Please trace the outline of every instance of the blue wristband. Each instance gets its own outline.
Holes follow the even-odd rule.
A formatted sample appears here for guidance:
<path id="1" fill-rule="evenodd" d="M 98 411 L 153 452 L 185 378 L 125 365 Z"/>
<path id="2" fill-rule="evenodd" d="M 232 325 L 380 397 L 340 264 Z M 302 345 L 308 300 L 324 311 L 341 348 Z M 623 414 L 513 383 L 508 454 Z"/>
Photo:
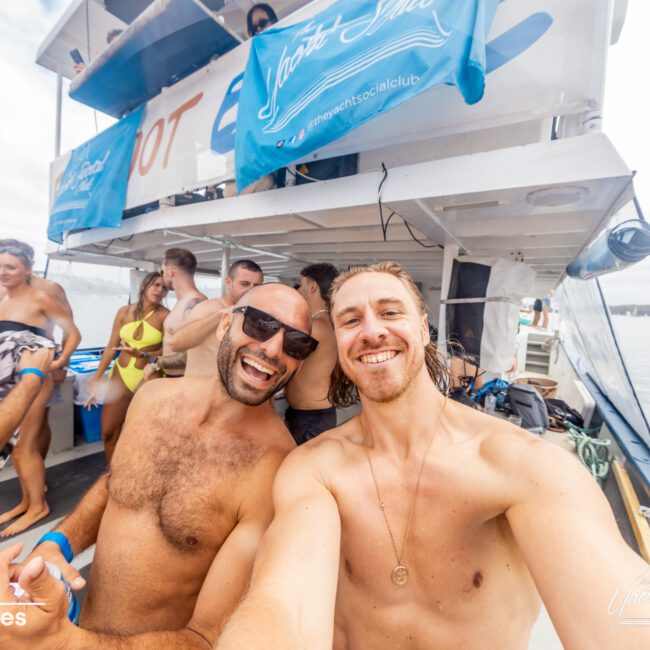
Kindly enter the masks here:
<path id="1" fill-rule="evenodd" d="M 68 539 L 63 533 L 54 531 L 44 534 L 38 541 L 35 548 L 42 543 L 46 541 L 50 541 L 56 543 L 59 547 L 66 561 L 70 563 L 74 557 L 74 554 L 72 550 Z"/>
<path id="2" fill-rule="evenodd" d="M 19 377 L 21 377 L 26 374 L 34 374 L 38 376 L 41 380 L 41 382 L 45 382 L 45 374 L 39 369 L 29 367 L 31 368 L 25 368 L 19 371 Z"/>

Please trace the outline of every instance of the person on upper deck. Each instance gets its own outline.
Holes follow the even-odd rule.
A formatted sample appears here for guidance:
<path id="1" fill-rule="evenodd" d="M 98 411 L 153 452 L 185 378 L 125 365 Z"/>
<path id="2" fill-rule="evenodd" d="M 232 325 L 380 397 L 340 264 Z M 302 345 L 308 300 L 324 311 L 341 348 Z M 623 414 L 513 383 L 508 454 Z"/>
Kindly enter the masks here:
<path id="1" fill-rule="evenodd" d="M 50 366 L 50 372 L 65 367 L 81 339 L 80 334 L 69 314 L 60 303 L 47 293 L 30 285 L 32 272 L 34 251 L 28 244 L 12 239 L 0 240 L 0 284 L 5 290 L 5 294 L 0 300 L 0 385 L 0 400 L 17 382 L 17 366 L 19 353 L 26 349 L 55 348 L 50 336 L 51 323 L 60 326 L 63 332 L 63 347 L 59 356 Z M 22 499 L 16 507 L 0 515 L 0 525 L 20 516 L 18 520 L 0 532 L 0 538 L 19 533 L 50 513 L 45 498 L 45 467 L 38 448 L 38 439 L 48 401 L 52 392 L 53 382 L 51 374 L 45 374 L 42 387 L 22 421 L 17 434 L 9 444 L 7 451 L 13 450 L 13 460 L 21 483 Z M 6 461 L 6 451 L 0 458 L 0 468 Z"/>
<path id="2" fill-rule="evenodd" d="M 265 3 L 259 3 L 255 5 L 248 11 L 246 19 L 248 32 L 251 38 L 271 27 L 273 25 L 278 22 L 277 15 L 271 6 Z"/>
<path id="3" fill-rule="evenodd" d="M 338 359 L 335 339 L 328 308 L 328 296 L 333 281 L 338 275 L 338 270 L 330 263 L 317 263 L 301 269 L 301 280 L 296 289 L 306 300 L 310 308 L 314 338 L 319 341 L 318 347 L 288 384 L 285 391 L 289 407 L 285 414 L 286 424 L 297 444 L 301 444 L 336 426 L 336 410 L 328 399 L 331 375 Z"/>
<path id="4" fill-rule="evenodd" d="M 170 311 L 161 304 L 167 292 L 162 276 L 156 272 L 146 274 L 141 283 L 137 303 L 123 306 L 118 310 L 113 323 L 110 339 L 102 354 L 100 362 L 92 381 L 88 397 L 84 405 L 89 408 L 97 403 L 99 384 L 115 355 L 115 351 L 120 351 L 110 373 L 103 405 L 101 420 L 102 437 L 104 441 L 106 458 L 110 462 L 125 419 L 127 410 L 135 392 L 143 378 L 143 369 L 147 363 L 149 355 L 161 350 L 163 338 L 163 325 Z"/>
<path id="5" fill-rule="evenodd" d="M 124 30 L 120 29 L 113 29 L 106 33 L 106 40 L 108 46 L 118 37 L 122 34 Z M 75 63 L 73 67 L 75 72 L 75 74 L 79 74 L 85 70 L 88 64 L 84 63 Z"/>

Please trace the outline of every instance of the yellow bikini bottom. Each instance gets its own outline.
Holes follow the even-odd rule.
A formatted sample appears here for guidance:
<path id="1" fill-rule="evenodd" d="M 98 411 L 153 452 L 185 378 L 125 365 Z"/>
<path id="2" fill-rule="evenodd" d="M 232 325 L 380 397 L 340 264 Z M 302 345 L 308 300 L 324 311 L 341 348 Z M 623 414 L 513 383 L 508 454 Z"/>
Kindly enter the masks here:
<path id="1" fill-rule="evenodd" d="M 126 367 L 122 367 L 118 362 L 116 358 L 109 374 L 111 378 L 116 367 L 124 384 L 130 392 L 134 393 L 144 377 L 144 371 L 135 366 L 137 359 L 136 357 L 132 357 Z"/>

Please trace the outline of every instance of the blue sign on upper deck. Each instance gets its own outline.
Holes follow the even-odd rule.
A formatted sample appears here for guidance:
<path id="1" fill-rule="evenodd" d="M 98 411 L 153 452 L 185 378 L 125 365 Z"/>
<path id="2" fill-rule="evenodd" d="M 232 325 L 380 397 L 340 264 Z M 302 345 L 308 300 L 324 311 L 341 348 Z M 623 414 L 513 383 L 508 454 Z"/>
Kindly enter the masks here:
<path id="1" fill-rule="evenodd" d="M 438 84 L 456 85 L 467 103 L 475 103 L 483 97 L 486 64 L 485 41 L 499 0 L 357 0 L 353 3 L 341 0 L 308 20 L 286 28 L 268 30 L 253 39 L 240 100 L 236 133 L 236 167 L 237 185 L 240 190 L 261 177 L 322 147 L 370 119 L 397 106 L 411 97 Z"/>
<path id="2" fill-rule="evenodd" d="M 57 190 L 48 226 L 48 239 L 61 244 L 64 232 L 76 229 L 98 227 L 118 227 L 121 223 L 126 197 L 129 169 L 136 140 L 136 133 L 144 111 L 143 106 L 73 151 Z"/>

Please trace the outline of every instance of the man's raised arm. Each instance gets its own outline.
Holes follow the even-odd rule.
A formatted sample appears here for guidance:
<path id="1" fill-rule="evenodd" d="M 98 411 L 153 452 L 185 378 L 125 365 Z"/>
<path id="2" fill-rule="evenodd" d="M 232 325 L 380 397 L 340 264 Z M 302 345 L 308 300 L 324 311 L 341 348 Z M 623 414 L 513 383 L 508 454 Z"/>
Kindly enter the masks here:
<path id="1" fill-rule="evenodd" d="M 72 552 L 75 556 L 95 543 L 108 498 L 107 476 L 103 474 L 84 496 L 69 516 L 64 519 L 52 532 L 61 533 L 68 541 Z M 77 570 L 66 560 L 59 543 L 64 540 L 60 539 L 58 543 L 54 541 L 45 541 L 37 545 L 29 556 L 25 559 L 24 565 L 34 557 L 41 556 L 46 561 L 58 566 L 67 581 L 75 591 L 84 587 L 85 581 Z"/>
<path id="2" fill-rule="evenodd" d="M 243 602 L 230 620 L 217 646 L 217 650 L 267 650 L 271 648 L 322 650 L 331 650 L 333 641 L 335 596 L 337 587 L 340 546 L 340 519 L 335 499 L 322 480 L 311 450 L 300 448 L 290 454 L 278 473 L 274 487 L 275 518 L 264 538 L 256 561 L 251 588 Z"/>
<path id="3" fill-rule="evenodd" d="M 213 647 L 226 621 L 240 600 L 249 582 L 256 554 L 263 535 L 273 516 L 271 488 L 275 474 L 284 454 L 279 452 L 267 454 L 256 471 L 255 477 L 247 485 L 247 494 L 240 506 L 240 519 L 219 550 L 212 563 L 197 599 L 191 620 L 183 629 L 168 631 L 157 631 L 128 636 L 121 636 L 98 633 L 76 627 L 68 621 L 61 603 L 63 596 L 59 585 L 42 566 L 37 558 L 22 570 L 20 582 L 22 587 L 43 606 L 26 609 L 26 625 L 5 630 L 0 627 L 0 647 L 10 647 L 14 650 L 59 650 L 133 650 L 208 650 Z M 5 568 L 8 550 L 0 553 L 0 593 L 9 573 Z M 142 597 L 146 598 L 148 585 L 142 584 Z M 14 605 L 10 611 L 17 612 Z"/>
<path id="4" fill-rule="evenodd" d="M 516 540 L 523 553 L 537 587 L 563 644 L 567 648 L 634 650 L 650 647 L 650 566 L 631 549 L 621 537 L 610 507 L 597 483 L 581 465 L 564 450 L 539 440 L 523 440 L 502 450 L 502 457 L 507 459 L 508 484 L 515 486 L 514 499 L 506 514 Z"/>
<path id="5" fill-rule="evenodd" d="M 221 318 L 224 307 L 221 300 L 215 299 L 201 302 L 193 308 L 181 325 L 176 331 L 167 336 L 167 344 L 176 352 L 184 352 L 199 345 L 209 336 L 214 334 Z"/>
<path id="6" fill-rule="evenodd" d="M 102 518 L 108 502 L 108 476 L 103 474 L 84 496 L 70 515 L 63 520 L 52 532 L 61 533 L 65 539 L 60 537 L 53 541 L 45 541 L 37 545 L 25 561 L 25 563 L 38 556 L 60 568 L 64 577 L 73 589 L 80 589 L 85 585 L 85 581 L 78 572 L 65 558 L 61 544 L 65 547 L 66 538 L 72 553 L 76 555 L 96 542 Z M 132 401 L 127 412 L 124 427 L 132 426 L 142 403 L 146 406 L 147 392 L 146 388 L 137 392 Z"/>
<path id="7" fill-rule="evenodd" d="M 28 372 L 22 376 L 19 382 L 0 403 L 0 449 L 7 443 L 22 421 L 33 401 L 41 389 L 43 381 L 38 373 Z M 48 372 L 54 353 L 52 349 L 44 348 L 36 351 L 25 350 L 21 355 L 18 370 L 37 370 L 44 374 Z"/>

